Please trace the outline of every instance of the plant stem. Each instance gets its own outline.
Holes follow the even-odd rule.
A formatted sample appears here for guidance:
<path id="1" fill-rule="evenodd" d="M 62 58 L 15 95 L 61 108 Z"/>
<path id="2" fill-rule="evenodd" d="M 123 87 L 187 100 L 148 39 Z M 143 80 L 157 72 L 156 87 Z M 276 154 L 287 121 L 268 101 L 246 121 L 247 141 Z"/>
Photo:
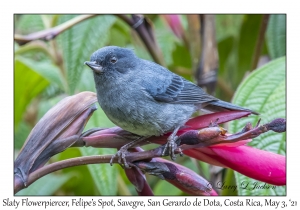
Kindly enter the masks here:
<path id="1" fill-rule="evenodd" d="M 102 156 L 96 155 L 94 156 L 87 156 L 68 159 L 50 164 L 38 169 L 30 174 L 28 177 L 28 182 L 27 180 L 26 187 L 27 187 L 37 180 L 46 175 L 61 169 L 70 167 L 75 166 L 90 164 L 107 163 L 109 162 L 112 156 L 113 155 L 104 155 Z M 22 189 L 25 188 L 22 181 L 20 181 L 16 176 L 15 178 L 14 193 L 16 193 Z"/>
<path id="2" fill-rule="evenodd" d="M 68 29 L 81 22 L 85 20 L 96 16 L 96 14 L 92 14 L 90 15 L 81 15 L 74 18 L 62 24 L 52 28 L 36 32 L 26 35 L 15 34 L 14 39 L 15 41 L 21 45 L 25 44 L 34 40 L 40 39 L 48 41 L 49 40 L 53 39 L 58 35 Z"/>
<path id="3" fill-rule="evenodd" d="M 250 139 L 258 136 L 270 130 L 277 132 L 286 132 L 286 120 L 282 118 L 278 118 L 269 123 L 259 126 L 259 121 L 254 129 L 250 123 L 246 124 L 242 131 L 235 134 L 229 135 L 227 136 L 223 134 L 214 133 L 210 134 L 211 128 L 220 128 L 218 127 L 210 127 L 206 128 L 206 132 L 203 132 L 203 128 L 201 133 L 203 136 L 200 135 L 200 131 L 196 130 L 191 130 L 186 132 L 178 137 L 177 141 L 179 141 L 181 146 L 174 150 L 175 154 L 181 153 L 181 151 L 193 148 L 210 146 L 218 144 L 226 143 L 227 144 Z M 14 189 L 15 194 L 22 189 L 27 187 L 40 178 L 48 174 L 61 169 L 76 166 L 90 164 L 109 163 L 113 155 L 97 155 L 93 156 L 88 156 L 73 158 L 57 162 L 44 166 L 29 174 L 25 187 L 24 184 L 20 177 L 15 176 Z M 126 161 L 130 163 L 140 160 L 148 160 L 159 156 L 160 158 L 165 146 L 161 146 L 154 149 L 146 151 L 138 150 L 134 150 L 135 152 L 131 152 L 126 155 Z M 114 158 L 112 163 L 118 163 L 118 158 Z M 199 142 L 195 142 L 198 137 Z"/>
<path id="4" fill-rule="evenodd" d="M 214 94 L 217 77 L 217 72 L 219 63 L 218 56 L 218 52 L 216 40 L 215 29 L 215 15 L 200 15 L 201 21 L 201 53 L 200 64 L 197 69 L 195 76 L 196 77 L 197 83 L 200 87 L 205 87 L 209 94 Z"/>
<path id="5" fill-rule="evenodd" d="M 118 17 L 128 24 L 128 25 L 136 31 L 148 50 L 150 54 L 155 62 L 161 65 L 164 65 L 164 61 L 162 57 L 162 54 L 160 50 L 157 45 L 156 41 L 154 37 L 152 27 L 142 15 L 132 15 L 132 19 L 127 16 L 118 14 L 120 15 L 115 15 Z M 139 25 L 135 26 L 138 22 L 142 22 Z"/>
<path id="6" fill-rule="evenodd" d="M 252 58 L 252 62 L 251 71 L 255 69 L 256 69 L 259 59 L 263 45 L 264 41 L 265 33 L 267 28 L 268 22 L 270 15 L 268 14 L 264 14 L 262 18 L 261 25 L 260 24 L 260 29 L 256 44 L 254 53 Z"/>

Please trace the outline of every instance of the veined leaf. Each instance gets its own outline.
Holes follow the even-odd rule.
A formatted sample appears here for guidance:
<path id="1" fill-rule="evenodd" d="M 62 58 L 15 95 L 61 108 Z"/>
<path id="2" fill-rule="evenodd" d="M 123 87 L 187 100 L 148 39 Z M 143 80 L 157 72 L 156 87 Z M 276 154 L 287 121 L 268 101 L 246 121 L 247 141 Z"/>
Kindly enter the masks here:
<path id="1" fill-rule="evenodd" d="M 169 28 L 162 20 L 162 18 L 156 18 L 154 24 L 155 28 L 159 28 L 159 30 L 155 30 L 155 35 L 158 45 L 160 48 L 162 52 L 164 60 L 166 64 L 166 66 L 173 64 L 172 52 L 174 51 L 176 47 L 176 43 L 180 42 L 180 41 L 173 33 Z"/>
<path id="2" fill-rule="evenodd" d="M 44 90 L 49 84 L 49 81 L 36 72 L 36 70 L 24 63 L 20 60 L 15 60 L 14 84 L 14 123 L 15 127 L 20 121 L 27 106 L 31 101 L 31 100 Z"/>
<path id="3" fill-rule="evenodd" d="M 35 32 L 45 29 L 45 28 L 41 15 L 36 14 L 28 15 L 30 14 L 25 14 L 23 15 L 19 15 L 18 19 L 20 20 L 16 21 L 15 29 L 16 27 L 16 33 L 19 33 L 24 35 Z M 16 19 L 16 14 L 15 17 Z"/>
<path id="4" fill-rule="evenodd" d="M 81 73 L 85 67 L 84 62 L 90 59 L 91 54 L 98 49 L 104 46 L 108 40 L 109 36 L 109 30 L 115 21 L 116 17 L 109 15 L 100 15 L 93 18 L 84 21 L 74 26 L 70 29 L 61 34 L 58 38 L 58 40 L 62 47 L 63 51 L 64 65 L 67 71 L 67 77 L 69 89 L 70 94 L 73 94 L 81 75 Z M 76 16 L 73 15 L 62 15 L 61 17 L 62 23 Z"/>
<path id="5" fill-rule="evenodd" d="M 275 14 L 270 16 L 269 22 L 267 30 L 267 44 L 270 55 L 272 59 L 273 59 L 286 55 L 286 15 L 282 14 Z"/>
<path id="6" fill-rule="evenodd" d="M 117 181 L 116 183 L 117 177 L 117 165 L 110 166 L 110 164 L 89 164 L 87 166 L 93 179 L 94 183 L 96 186 L 101 195 L 109 195 L 111 196 L 116 195 L 117 191 Z M 80 148 L 80 150 L 83 156 L 100 155 L 114 154 L 117 151 L 114 149 L 109 149 L 105 148 L 97 149 L 90 147 L 88 148 Z"/>
<path id="7" fill-rule="evenodd" d="M 154 194 L 154 195 L 159 196 L 164 196 L 162 195 L 169 196 L 175 196 L 182 195 L 183 192 L 179 189 L 173 185 L 168 182 L 164 180 L 158 180 L 158 181 L 153 190 Z"/>
<path id="8" fill-rule="evenodd" d="M 38 196 L 45 195 L 52 195 L 59 189 L 69 180 L 74 176 L 70 173 L 69 174 L 65 174 L 57 175 L 49 174 L 43 177 L 35 182 L 27 188 L 20 191 L 15 195 L 23 195 L 21 196 L 30 195 Z"/>
<path id="9" fill-rule="evenodd" d="M 277 118 L 286 118 L 286 98 L 285 91 L 286 80 L 285 57 L 282 57 L 270 62 L 256 70 L 240 85 L 234 97 L 233 102 L 235 104 L 252 109 L 260 113 L 260 116 L 252 116 L 229 123 L 229 132 L 234 133 L 240 131 L 247 122 L 251 122 L 254 126 L 260 117 L 262 120 L 261 124 L 267 123 Z M 254 147 L 283 155 L 286 153 L 286 133 L 276 133 L 271 131 L 266 133 L 265 133 L 254 139 L 248 144 Z M 266 183 L 259 182 L 236 172 L 235 174 L 239 195 L 285 195 L 285 186 L 280 187 L 276 186 L 274 188 L 264 189 L 247 190 L 241 188 L 241 183 L 248 183 L 253 187 L 255 182 L 262 186 Z"/>
<path id="10" fill-rule="evenodd" d="M 230 37 L 238 37 L 239 33 L 239 30 L 242 24 L 243 19 L 243 15 L 239 14 L 230 14 L 232 15 L 224 14 L 217 14 L 219 15 L 215 15 L 216 27 L 216 38 L 218 42 L 222 41 L 227 38 Z"/>
<path id="11" fill-rule="evenodd" d="M 38 62 L 35 61 L 24 57 L 18 56 L 17 59 L 28 66 L 30 68 L 50 82 L 51 85 L 56 85 L 61 89 L 63 89 L 63 85 L 60 73 L 58 67 L 51 63 L 46 61 Z"/>
<path id="12" fill-rule="evenodd" d="M 101 195 L 116 195 L 117 191 L 117 174 L 118 170 L 117 165 L 110 166 L 109 164 L 89 164 L 87 166 L 89 170 L 95 184 L 97 188 Z M 92 116 L 86 126 L 85 130 L 92 128 L 99 127 L 111 127 L 115 125 L 111 122 L 110 122 L 102 110 L 99 108 Z M 99 155 L 116 154 L 116 149 L 101 148 L 97 149 L 89 147 L 90 148 L 80 148 L 81 154 L 84 156 Z"/>
<path id="13" fill-rule="evenodd" d="M 232 73 L 232 78 L 233 76 L 235 84 L 234 87 L 235 87 L 239 84 L 245 75 L 245 72 L 251 70 L 252 61 L 255 48 L 259 32 L 262 19 L 263 15 L 251 14 L 249 15 L 245 15 L 244 18 L 240 33 L 239 41 L 238 46 L 238 60 L 237 67 L 238 67 L 237 71 Z"/>

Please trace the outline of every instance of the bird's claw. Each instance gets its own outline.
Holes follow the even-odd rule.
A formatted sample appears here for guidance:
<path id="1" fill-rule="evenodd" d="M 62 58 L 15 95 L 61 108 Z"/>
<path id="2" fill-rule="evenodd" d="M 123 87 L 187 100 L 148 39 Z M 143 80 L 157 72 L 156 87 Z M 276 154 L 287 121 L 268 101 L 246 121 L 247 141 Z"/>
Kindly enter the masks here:
<path id="1" fill-rule="evenodd" d="M 115 158 L 118 158 L 118 162 L 122 167 L 128 169 L 126 168 L 130 168 L 129 164 L 127 163 L 126 156 L 128 153 L 127 149 L 125 149 L 121 148 L 115 155 L 113 155 L 110 161 L 110 164 L 112 167 L 113 161 Z"/>
<path id="2" fill-rule="evenodd" d="M 176 141 L 178 137 L 176 136 L 171 136 L 168 138 L 168 142 L 164 145 L 163 153 L 162 151 L 162 156 L 165 156 L 170 155 L 171 159 L 174 161 L 176 160 L 176 156 L 175 151 L 176 150 L 178 146 L 176 142 Z M 180 156 L 183 156 L 183 154 L 180 148 Z"/>

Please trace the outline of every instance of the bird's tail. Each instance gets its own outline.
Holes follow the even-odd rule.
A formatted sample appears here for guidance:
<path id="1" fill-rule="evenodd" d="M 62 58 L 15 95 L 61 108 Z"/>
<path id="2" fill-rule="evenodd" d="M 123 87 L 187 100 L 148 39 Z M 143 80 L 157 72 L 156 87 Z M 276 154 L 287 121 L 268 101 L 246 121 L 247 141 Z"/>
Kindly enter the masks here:
<path id="1" fill-rule="evenodd" d="M 231 103 L 220 100 L 216 101 L 213 101 L 208 104 L 203 108 L 212 111 L 218 111 L 233 110 L 244 111 L 248 111 L 252 113 L 253 114 L 258 115 L 260 114 L 256 112 L 249 109 L 238 106 Z"/>

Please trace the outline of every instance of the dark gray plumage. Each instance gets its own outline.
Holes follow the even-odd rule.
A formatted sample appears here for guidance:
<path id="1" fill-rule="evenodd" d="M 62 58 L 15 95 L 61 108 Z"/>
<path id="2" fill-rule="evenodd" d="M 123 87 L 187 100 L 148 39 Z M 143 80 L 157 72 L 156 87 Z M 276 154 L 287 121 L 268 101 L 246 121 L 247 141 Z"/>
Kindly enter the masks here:
<path id="1" fill-rule="evenodd" d="M 169 140 L 170 144 L 174 145 L 172 141 L 177 132 L 178 128 L 184 124 L 197 109 L 206 109 L 215 111 L 228 110 L 240 110 L 249 111 L 255 114 L 253 111 L 220 100 L 206 93 L 198 86 L 173 73 L 167 69 L 153 62 L 138 58 L 131 50 L 114 46 L 109 46 L 100 49 L 93 53 L 89 62 L 84 62 L 94 71 L 94 78 L 96 86 L 98 101 L 101 107 L 111 121 L 125 130 L 146 137 L 154 135 L 160 135 L 165 133 L 174 131 Z M 175 158 L 171 150 L 172 158 Z"/>

